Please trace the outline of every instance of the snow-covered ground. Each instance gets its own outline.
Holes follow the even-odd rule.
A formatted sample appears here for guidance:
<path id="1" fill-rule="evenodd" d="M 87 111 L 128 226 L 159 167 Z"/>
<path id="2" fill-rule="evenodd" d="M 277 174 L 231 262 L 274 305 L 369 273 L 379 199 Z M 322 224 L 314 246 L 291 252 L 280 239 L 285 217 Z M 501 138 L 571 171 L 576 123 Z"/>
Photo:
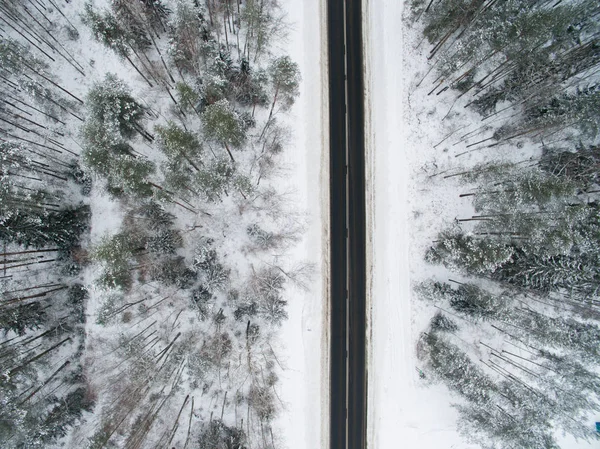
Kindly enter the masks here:
<path id="1" fill-rule="evenodd" d="M 325 0 L 285 0 L 280 3 L 288 16 L 287 20 L 292 24 L 289 35 L 289 41 L 282 46 L 299 65 L 303 77 L 298 98 L 289 117 L 293 135 L 291 145 L 286 151 L 288 165 L 292 167 L 287 182 L 296 191 L 297 209 L 308 212 L 306 233 L 291 255 L 293 259 L 309 261 L 315 265 L 313 280 L 308 291 L 290 291 L 289 307 L 289 319 L 282 328 L 279 352 L 282 356 L 283 371 L 280 385 L 281 397 L 284 407 L 279 423 L 284 440 L 283 448 L 292 449 L 313 449 L 327 446 L 328 418 L 328 365 L 326 361 L 328 319 L 327 314 L 328 268 L 324 262 L 328 249 L 323 239 L 328 229 L 328 157 L 326 137 L 327 117 L 326 105 L 327 93 L 326 65 Z"/>
<path id="2" fill-rule="evenodd" d="M 370 286 L 368 425 L 370 447 L 380 449 L 403 447 L 426 449 L 470 449 L 478 447 L 468 443 L 457 431 L 457 413 L 451 404 L 460 401 L 442 385 L 429 386 L 419 378 L 416 342 L 433 314 L 430 308 L 419 301 L 411 291 L 411 285 L 432 277 L 447 281 L 450 273 L 443 268 L 429 265 L 423 261 L 424 253 L 438 232 L 452 223 L 453 219 L 468 217 L 471 207 L 468 200 L 458 197 L 466 188 L 456 178 L 444 179 L 444 172 L 474 165 L 490 157 L 486 150 L 463 154 L 466 144 L 454 145 L 461 135 L 480 127 L 480 118 L 457 104 L 448 115 L 456 94 L 449 90 L 443 95 L 428 95 L 436 75 L 432 71 L 422 84 L 418 85 L 429 69 L 426 44 L 421 38 L 420 32 L 403 21 L 403 2 L 396 0 L 366 0 L 364 8 L 367 97 L 370 113 L 367 118 L 368 184 L 368 223 L 371 229 L 369 270 Z M 530 157 L 533 149 L 526 145 L 521 149 L 495 150 L 494 158 L 516 161 Z M 558 438 L 563 449 L 587 448 L 593 445 L 570 438 Z M 472 137 L 471 142 L 490 137 L 492 130 Z"/>
<path id="3" fill-rule="evenodd" d="M 422 449 L 467 448 L 456 431 L 456 415 L 450 404 L 450 399 L 443 387 L 429 388 L 420 387 L 415 358 L 415 336 L 419 329 L 414 327 L 411 302 L 411 266 L 410 233 L 412 220 L 411 195 L 415 193 L 411 188 L 411 175 L 417 154 L 427 148 L 420 148 L 420 142 L 412 139 L 415 134 L 408 126 L 407 86 L 412 76 L 411 66 L 406 67 L 403 53 L 402 2 L 395 0 L 370 0 L 365 3 L 365 31 L 367 79 L 367 103 L 371 112 L 367 118 L 368 184 L 371 188 L 368 195 L 368 223 L 371 229 L 369 274 L 371 287 L 369 298 L 371 314 L 369 329 L 370 344 L 368 374 L 368 438 L 370 447 L 381 449 L 395 448 L 400 444 L 404 447 L 418 447 Z"/>

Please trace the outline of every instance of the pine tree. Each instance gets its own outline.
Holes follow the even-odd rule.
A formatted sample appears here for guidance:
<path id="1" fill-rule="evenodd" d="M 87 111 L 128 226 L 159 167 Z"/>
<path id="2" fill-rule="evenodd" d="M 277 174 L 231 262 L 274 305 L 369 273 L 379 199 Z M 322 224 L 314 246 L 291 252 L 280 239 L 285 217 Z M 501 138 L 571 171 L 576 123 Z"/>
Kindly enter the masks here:
<path id="1" fill-rule="evenodd" d="M 188 164 L 195 170 L 199 172 L 202 165 L 203 148 L 197 136 L 179 127 L 172 122 L 168 122 L 166 126 L 157 126 L 155 129 L 159 139 L 160 147 L 170 160 L 173 166 Z"/>
<path id="2" fill-rule="evenodd" d="M 419 343 L 422 356 L 426 362 L 428 374 L 442 381 L 452 390 L 463 396 L 470 402 L 479 406 L 488 406 L 497 390 L 495 383 L 478 367 L 474 364 L 464 352 L 437 333 L 430 332 L 423 335 Z"/>
<path id="3" fill-rule="evenodd" d="M 451 230 L 442 233 L 435 245 L 428 250 L 426 256 L 426 260 L 433 263 L 441 263 L 448 267 L 472 273 L 492 273 L 500 266 L 510 260 L 514 251 L 510 246 L 487 239 L 476 239 L 474 236 Z"/>
<path id="4" fill-rule="evenodd" d="M 90 132 L 94 134 L 101 132 L 102 137 L 97 137 L 95 141 L 108 143 L 114 145 L 120 144 L 124 140 L 131 138 L 142 129 L 142 120 L 146 110 L 132 96 L 129 89 L 123 81 L 113 74 L 107 73 L 103 81 L 95 84 L 88 92 L 86 103 L 89 115 L 89 122 L 99 125 L 96 129 Z M 87 138 L 92 140 L 92 135 Z"/>
<path id="5" fill-rule="evenodd" d="M 202 114 L 203 131 L 207 138 L 223 145 L 227 151 L 232 162 L 235 161 L 229 147 L 240 148 L 245 141 L 246 137 L 243 124 L 240 117 L 230 105 L 228 101 L 224 99 L 208 106 Z"/>
<path id="6" fill-rule="evenodd" d="M 221 201 L 224 195 L 227 195 L 233 181 L 235 170 L 230 161 L 223 159 L 215 159 L 203 167 L 194 177 L 194 182 L 198 189 L 207 200 L 211 202 Z"/>
<path id="7" fill-rule="evenodd" d="M 193 87 L 188 84 L 180 82 L 175 85 L 177 99 L 179 104 L 185 113 L 188 114 L 194 112 L 198 113 L 200 105 L 200 96 Z"/>
<path id="8" fill-rule="evenodd" d="M 14 307 L 9 307 L 0 309 L 0 327 L 3 331 L 5 336 L 12 331 L 19 335 L 23 335 L 28 331 L 38 329 L 45 324 L 46 314 L 42 305 L 38 302 L 34 302 L 27 304 L 19 304 Z"/>
<path id="9" fill-rule="evenodd" d="M 89 206 L 79 206 L 75 208 L 66 208 L 62 210 L 49 212 L 18 211 L 4 216 L 0 224 L 0 240 L 9 243 L 16 243 L 28 247 L 42 248 L 48 246 L 55 246 L 65 250 L 78 246 L 81 238 L 81 234 L 87 230 L 90 213 Z"/>

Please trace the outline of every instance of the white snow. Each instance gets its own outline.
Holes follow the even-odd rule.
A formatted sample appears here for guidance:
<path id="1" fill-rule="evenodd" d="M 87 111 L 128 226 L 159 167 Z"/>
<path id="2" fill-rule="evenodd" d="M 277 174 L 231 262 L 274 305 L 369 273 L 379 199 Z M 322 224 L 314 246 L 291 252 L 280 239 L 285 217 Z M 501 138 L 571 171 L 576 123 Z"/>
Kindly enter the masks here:
<path id="1" fill-rule="evenodd" d="M 431 277 L 447 281 L 448 277 L 461 278 L 443 268 L 429 265 L 423 259 L 424 253 L 439 232 L 456 218 L 467 217 L 471 209 L 470 201 L 458 197 L 469 186 L 461 186 L 457 178 L 443 179 L 442 172 L 476 164 L 490 158 L 517 161 L 530 157 L 534 149 L 526 144 L 520 151 L 514 147 L 495 149 L 493 154 L 478 150 L 457 158 L 466 145 L 454 146 L 459 136 L 480 126 L 480 118 L 459 104 L 446 116 L 456 95 L 451 90 L 440 96 L 427 94 L 436 75 L 432 72 L 421 87 L 416 85 L 429 69 L 426 44 L 422 42 L 418 26 L 412 27 L 403 21 L 403 2 L 396 0 L 366 0 L 364 8 L 365 30 L 366 95 L 370 114 L 367 118 L 367 146 L 368 224 L 371 230 L 369 245 L 369 300 L 371 313 L 368 333 L 369 341 L 368 437 L 369 447 L 380 449 L 403 447 L 426 449 L 475 449 L 457 431 L 457 413 L 451 405 L 461 400 L 442 385 L 429 386 L 419 378 L 415 343 L 433 314 L 431 307 L 423 304 L 411 293 L 412 285 Z M 593 446 L 570 438 L 558 437 L 562 449 L 588 448 Z M 484 134 L 474 135 L 470 143 L 489 137 L 491 130 Z M 463 126 L 465 130 L 438 144 L 443 138 Z M 480 336 L 474 334 L 467 337 L 475 348 Z"/>
<path id="2" fill-rule="evenodd" d="M 326 281 L 328 268 L 324 261 L 327 255 L 328 247 L 323 240 L 328 228 L 328 147 L 323 133 L 327 126 L 327 113 L 326 108 L 327 90 L 326 65 L 325 0 L 306 0 L 302 1 L 284 0 L 281 5 L 288 15 L 287 19 L 292 25 L 289 35 L 289 41 L 283 47 L 299 65 L 303 80 L 300 89 L 300 94 L 290 114 L 289 121 L 293 131 L 290 148 L 286 149 L 287 162 L 292 168 L 287 183 L 295 189 L 298 209 L 308 212 L 307 227 L 303 239 L 290 254 L 293 259 L 308 261 L 316 265 L 309 291 L 289 291 L 289 320 L 282 326 L 280 352 L 284 366 L 280 386 L 280 395 L 285 407 L 279 421 L 284 442 L 283 447 L 290 449 L 312 449 L 327 446 L 328 418 L 328 366 L 325 358 L 328 347 L 326 336 L 328 326 L 327 307 L 328 286 Z"/>
<path id="3" fill-rule="evenodd" d="M 365 55 L 367 99 L 370 111 L 367 121 L 367 183 L 371 188 L 368 195 L 368 223 L 371 229 L 369 275 L 371 316 L 368 335 L 370 339 L 368 362 L 368 446 L 379 449 L 396 448 L 400 442 L 405 447 L 417 447 L 421 449 L 466 448 L 456 431 L 454 410 L 450 408 L 448 395 L 442 387 L 425 389 L 418 386 L 415 356 L 415 338 L 411 313 L 410 232 L 411 210 L 409 200 L 411 165 L 418 142 L 408 142 L 409 130 L 406 126 L 406 85 L 412 73 L 403 67 L 402 2 L 391 0 L 370 0 L 365 3 Z"/>

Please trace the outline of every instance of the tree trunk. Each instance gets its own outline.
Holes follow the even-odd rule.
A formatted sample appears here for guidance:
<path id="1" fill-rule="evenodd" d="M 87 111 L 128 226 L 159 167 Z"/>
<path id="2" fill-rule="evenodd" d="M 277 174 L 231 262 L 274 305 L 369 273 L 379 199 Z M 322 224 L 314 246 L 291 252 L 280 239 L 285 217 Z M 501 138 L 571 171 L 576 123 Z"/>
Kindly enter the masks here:
<path id="1" fill-rule="evenodd" d="M 170 436 L 166 445 L 166 447 L 169 447 L 176 433 L 178 427 L 178 423 L 184 408 L 187 404 L 189 400 L 190 397 L 188 393 L 181 407 L 177 416 L 174 424 L 169 433 Z"/>
<path id="2" fill-rule="evenodd" d="M 8 305 L 24 301 L 30 299 L 45 297 L 48 294 L 63 290 L 68 288 L 68 286 L 63 286 L 56 288 L 32 295 L 10 299 L 2 302 L 0 305 L 0 307 L 4 307 Z"/>
<path id="3" fill-rule="evenodd" d="M 267 128 L 270 123 L 271 119 L 273 115 L 274 107 L 275 107 L 278 96 L 280 86 L 277 84 L 275 92 L 274 97 L 268 118 L 263 129 L 259 138 L 260 141 L 262 139 Z"/>
<path id="4" fill-rule="evenodd" d="M 235 160 L 230 150 L 228 144 L 224 142 L 223 144 L 232 162 L 235 163 Z"/>
<path id="5" fill-rule="evenodd" d="M 183 449 L 187 449 L 191 433 L 191 425 L 193 416 L 194 408 L 194 397 L 192 397 L 191 402 L 191 406 L 189 418 L 188 423 L 188 428 L 185 442 L 183 448 Z"/>
<path id="6" fill-rule="evenodd" d="M 35 356 L 24 363 L 16 367 L 9 371 L 8 375 L 11 376 L 20 371 L 35 361 L 38 360 L 55 349 L 62 345 L 66 342 L 71 340 L 71 337 L 67 337 L 60 342 L 48 349 Z"/>
<path id="7" fill-rule="evenodd" d="M 21 405 L 28 401 L 30 399 L 37 393 L 45 386 L 51 382 L 54 377 L 71 363 L 70 361 L 66 361 L 49 377 L 38 387 L 24 399 L 18 404 Z"/>

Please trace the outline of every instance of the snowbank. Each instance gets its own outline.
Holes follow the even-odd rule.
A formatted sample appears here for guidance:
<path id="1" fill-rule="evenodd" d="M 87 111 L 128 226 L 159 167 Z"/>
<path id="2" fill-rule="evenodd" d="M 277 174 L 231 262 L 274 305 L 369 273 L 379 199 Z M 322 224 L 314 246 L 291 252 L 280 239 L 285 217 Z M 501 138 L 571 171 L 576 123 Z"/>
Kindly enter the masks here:
<path id="1" fill-rule="evenodd" d="M 283 47 L 299 65 L 302 75 L 301 92 L 290 114 L 290 124 L 293 133 L 290 147 L 286 151 L 286 164 L 292 168 L 287 182 L 295 191 L 299 210 L 306 211 L 308 225 L 303 239 L 290 255 L 294 260 L 311 262 L 315 268 L 309 291 L 290 291 L 289 310 L 289 320 L 284 323 L 281 332 L 281 349 L 283 370 L 280 388 L 280 395 L 285 408 L 279 421 L 284 439 L 283 447 L 290 449 L 311 449 L 328 446 L 328 365 L 326 361 L 328 319 L 327 314 L 328 268 L 325 262 L 328 250 L 325 238 L 328 228 L 328 148 L 325 135 L 327 127 L 326 117 L 327 81 L 325 68 L 326 63 L 325 0 L 306 0 L 301 2 L 286 0 L 281 2 L 291 24 L 289 40 Z"/>

